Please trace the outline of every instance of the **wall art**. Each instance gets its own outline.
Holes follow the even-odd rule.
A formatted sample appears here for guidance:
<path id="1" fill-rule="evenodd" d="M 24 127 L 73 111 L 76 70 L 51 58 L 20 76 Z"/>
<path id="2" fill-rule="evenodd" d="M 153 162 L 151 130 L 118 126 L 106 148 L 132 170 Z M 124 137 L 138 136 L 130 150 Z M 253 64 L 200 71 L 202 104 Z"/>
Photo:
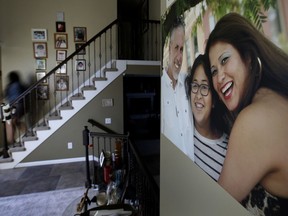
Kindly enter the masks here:
<path id="1" fill-rule="evenodd" d="M 32 34 L 32 41 L 47 41 L 47 30 L 45 29 L 33 29 L 31 30 Z"/>
<path id="2" fill-rule="evenodd" d="M 86 27 L 74 27 L 74 42 L 86 42 L 87 38 L 87 32 Z"/>
<path id="3" fill-rule="evenodd" d="M 48 54 L 47 49 L 47 43 L 45 42 L 33 42 L 33 47 L 34 57 L 37 58 L 47 58 Z"/>
<path id="4" fill-rule="evenodd" d="M 59 75 L 61 76 L 56 76 L 55 79 L 56 84 L 55 87 L 56 91 L 68 91 L 69 89 L 69 76 L 64 75 L 66 76 Z"/>
<path id="5" fill-rule="evenodd" d="M 55 49 L 68 49 L 68 34 L 66 33 L 54 33 L 54 45 Z"/>

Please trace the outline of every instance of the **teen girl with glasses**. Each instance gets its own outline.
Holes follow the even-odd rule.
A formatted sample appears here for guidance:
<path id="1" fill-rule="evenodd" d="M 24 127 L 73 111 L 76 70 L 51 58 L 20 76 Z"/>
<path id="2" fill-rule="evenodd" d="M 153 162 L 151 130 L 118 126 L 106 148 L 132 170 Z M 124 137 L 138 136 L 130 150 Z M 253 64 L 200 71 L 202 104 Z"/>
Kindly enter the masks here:
<path id="1" fill-rule="evenodd" d="M 191 70 L 186 79 L 185 82 L 187 96 L 191 106 L 194 120 L 194 151 L 195 163 L 216 181 L 218 180 L 226 154 L 228 140 L 228 136 L 224 131 L 223 119 L 221 118 L 224 107 L 220 102 L 212 86 L 212 77 L 207 62 L 206 56 L 200 54 L 195 60 Z"/>

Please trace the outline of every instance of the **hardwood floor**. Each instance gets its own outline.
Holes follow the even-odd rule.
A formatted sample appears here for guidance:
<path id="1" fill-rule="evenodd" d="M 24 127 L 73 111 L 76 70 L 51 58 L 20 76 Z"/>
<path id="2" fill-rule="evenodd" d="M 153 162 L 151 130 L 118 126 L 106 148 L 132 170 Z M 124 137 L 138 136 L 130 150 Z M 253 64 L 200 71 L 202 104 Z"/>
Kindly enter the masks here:
<path id="1" fill-rule="evenodd" d="M 82 162 L 78 162 L 59 164 L 38 166 L 22 168 L 17 168 L 4 170 L 0 170 L 0 197 L 7 196 L 25 194 L 31 193 L 48 191 L 69 188 L 78 187 L 82 186 L 85 187 L 86 177 L 86 166 L 84 161 Z"/>
<path id="2" fill-rule="evenodd" d="M 86 166 L 85 161 L 81 162 L 65 163 L 62 164 L 48 165 L 29 167 L 0 170 L 0 197 L 7 196 L 24 194 L 70 188 L 83 186 L 85 188 L 86 178 Z M 137 140 L 136 145 L 141 156 L 142 156 L 147 167 L 150 172 L 159 186 L 160 164 L 160 140 Z"/>

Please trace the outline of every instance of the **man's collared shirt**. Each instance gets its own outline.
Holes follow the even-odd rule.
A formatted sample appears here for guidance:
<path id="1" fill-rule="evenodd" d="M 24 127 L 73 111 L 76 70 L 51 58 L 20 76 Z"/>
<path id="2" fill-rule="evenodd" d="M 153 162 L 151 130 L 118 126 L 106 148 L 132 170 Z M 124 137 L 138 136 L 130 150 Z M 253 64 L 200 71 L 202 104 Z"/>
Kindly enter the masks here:
<path id="1" fill-rule="evenodd" d="M 161 132 L 173 143 L 183 152 L 187 155 L 194 161 L 194 147 L 193 142 L 194 129 L 192 113 L 186 94 L 185 87 L 185 80 L 186 74 L 180 72 L 178 76 L 178 80 L 174 90 L 173 88 L 172 81 L 169 77 L 166 70 L 164 68 L 161 80 Z"/>

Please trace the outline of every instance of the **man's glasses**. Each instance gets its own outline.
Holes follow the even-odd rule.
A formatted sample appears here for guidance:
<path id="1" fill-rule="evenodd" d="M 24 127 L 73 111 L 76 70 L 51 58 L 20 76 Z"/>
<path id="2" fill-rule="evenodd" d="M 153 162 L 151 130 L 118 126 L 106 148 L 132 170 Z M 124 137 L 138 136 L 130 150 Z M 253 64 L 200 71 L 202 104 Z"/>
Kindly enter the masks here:
<path id="1" fill-rule="evenodd" d="M 207 96 L 209 94 L 209 90 L 210 90 L 209 86 L 205 84 L 202 84 L 200 85 L 194 82 L 192 83 L 191 84 L 191 89 L 192 93 L 197 94 L 200 88 L 200 94 L 203 96 Z"/>

